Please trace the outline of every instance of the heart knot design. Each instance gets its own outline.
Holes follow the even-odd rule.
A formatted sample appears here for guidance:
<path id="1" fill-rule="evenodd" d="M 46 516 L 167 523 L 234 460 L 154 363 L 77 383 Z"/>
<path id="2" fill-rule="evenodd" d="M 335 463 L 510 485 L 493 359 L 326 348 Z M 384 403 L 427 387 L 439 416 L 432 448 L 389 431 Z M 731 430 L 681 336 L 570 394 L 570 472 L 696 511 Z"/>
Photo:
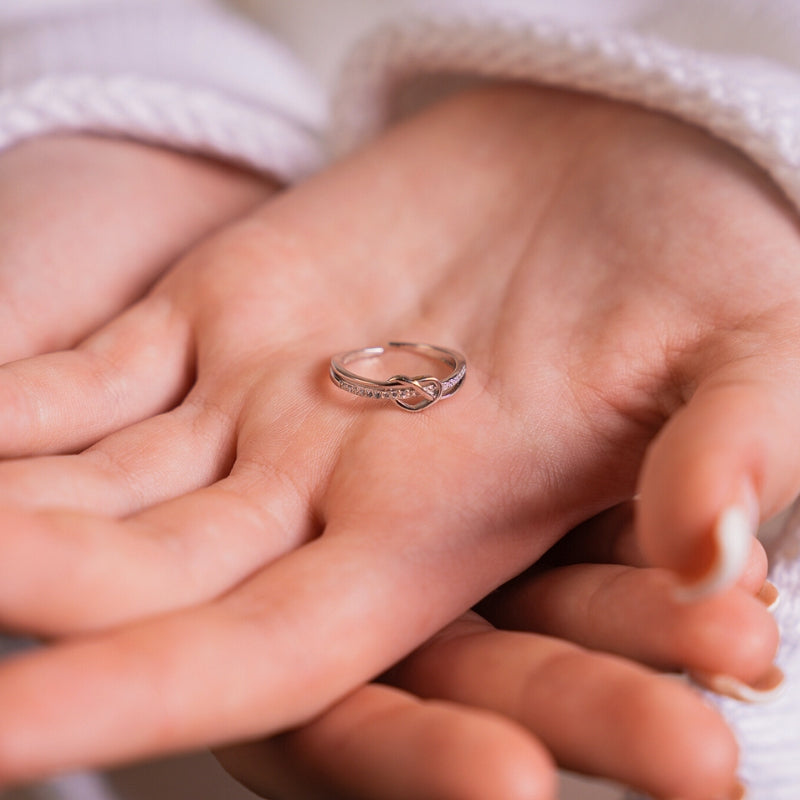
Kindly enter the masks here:
<path id="1" fill-rule="evenodd" d="M 410 377 L 403 375 L 395 375 L 390 378 L 388 382 L 395 386 L 399 386 L 414 389 L 417 402 L 409 402 L 409 398 L 395 398 L 394 402 L 402 409 L 413 412 L 422 411 L 438 401 L 442 397 L 443 385 L 439 379 L 431 376 L 420 376 Z"/>

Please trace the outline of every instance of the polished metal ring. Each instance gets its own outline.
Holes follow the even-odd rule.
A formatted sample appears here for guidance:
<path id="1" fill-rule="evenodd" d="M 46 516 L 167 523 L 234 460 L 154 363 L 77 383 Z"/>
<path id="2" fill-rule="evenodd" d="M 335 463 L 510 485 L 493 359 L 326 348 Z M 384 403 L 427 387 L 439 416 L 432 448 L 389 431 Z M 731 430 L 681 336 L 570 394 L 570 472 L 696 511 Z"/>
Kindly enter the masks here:
<path id="1" fill-rule="evenodd" d="M 466 374 L 466 361 L 463 355 L 451 349 L 420 343 L 390 342 L 385 346 L 368 347 L 336 354 L 330 361 L 330 378 L 337 387 L 360 397 L 393 401 L 403 410 L 414 412 L 422 411 L 440 400 L 451 396 L 461 387 Z M 431 375 L 422 375 L 411 377 L 404 375 L 394 375 L 384 380 L 373 380 L 357 374 L 348 369 L 347 365 L 357 361 L 378 358 L 384 355 L 389 349 L 404 350 L 446 364 L 452 371 L 441 379 Z"/>

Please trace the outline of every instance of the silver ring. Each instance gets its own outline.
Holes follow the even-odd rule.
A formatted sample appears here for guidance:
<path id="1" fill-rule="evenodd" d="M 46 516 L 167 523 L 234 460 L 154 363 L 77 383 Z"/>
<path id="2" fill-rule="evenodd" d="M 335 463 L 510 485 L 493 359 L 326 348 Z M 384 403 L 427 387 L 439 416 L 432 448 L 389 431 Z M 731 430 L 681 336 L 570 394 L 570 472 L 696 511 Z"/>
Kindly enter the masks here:
<path id="1" fill-rule="evenodd" d="M 333 356 L 330 363 L 330 377 L 334 384 L 341 389 L 361 397 L 392 400 L 403 410 L 414 412 L 422 411 L 440 400 L 451 396 L 461 387 L 466 374 L 466 360 L 462 354 L 454 350 L 421 343 L 390 342 L 385 346 L 369 347 L 345 352 Z M 385 354 L 389 348 L 405 350 L 446 364 L 452 371 L 441 379 L 431 375 L 423 375 L 412 377 L 404 375 L 394 375 L 384 380 L 372 380 L 348 370 L 345 366 L 356 361 L 378 358 Z"/>

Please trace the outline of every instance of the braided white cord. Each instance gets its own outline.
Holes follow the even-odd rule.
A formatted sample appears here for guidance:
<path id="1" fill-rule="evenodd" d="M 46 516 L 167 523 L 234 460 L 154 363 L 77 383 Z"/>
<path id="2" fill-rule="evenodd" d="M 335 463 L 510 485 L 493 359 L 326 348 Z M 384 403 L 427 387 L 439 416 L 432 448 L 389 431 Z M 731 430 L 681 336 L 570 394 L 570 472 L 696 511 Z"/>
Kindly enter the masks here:
<path id="1" fill-rule="evenodd" d="M 336 141 L 346 151 L 384 127 L 393 114 L 393 102 L 402 88 L 420 76 L 459 74 L 469 76 L 532 81 L 588 91 L 664 111 L 706 129 L 739 148 L 769 173 L 796 204 L 800 204 L 800 78 L 787 70 L 759 60 L 755 70 L 745 61 L 680 50 L 665 43 L 623 31 L 569 27 L 546 20 L 472 18 L 447 20 L 418 18 L 384 26 L 354 50 L 345 69 L 334 108 Z"/>
<path id="2" fill-rule="evenodd" d="M 284 180 L 295 180 L 319 167 L 322 155 L 317 137 L 291 120 L 210 91 L 135 76 L 97 77 L 90 74 L 42 78 L 18 90 L 8 90 L 0 95 L 0 149 L 25 138 L 53 131 L 85 131 L 121 135 L 230 159 L 273 174 Z"/>
<path id="3" fill-rule="evenodd" d="M 53 131 L 85 131 L 126 136 L 229 159 L 292 181 L 318 168 L 324 156 L 318 136 L 325 120 L 325 106 L 320 90 L 287 49 L 253 25 L 207 0 L 188 0 L 179 3 L 138 0 L 99 2 L 92 0 L 71 8 L 0 19 L 0 148 L 20 139 Z"/>

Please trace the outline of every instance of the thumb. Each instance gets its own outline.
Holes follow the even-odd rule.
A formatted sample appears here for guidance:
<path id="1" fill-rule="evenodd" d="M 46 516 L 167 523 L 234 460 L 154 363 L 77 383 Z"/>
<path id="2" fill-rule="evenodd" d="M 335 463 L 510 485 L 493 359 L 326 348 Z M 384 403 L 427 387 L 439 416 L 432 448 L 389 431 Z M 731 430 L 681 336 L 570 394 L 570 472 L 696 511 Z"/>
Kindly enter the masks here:
<path id="1" fill-rule="evenodd" d="M 641 550 L 650 563 L 674 570 L 685 581 L 681 596 L 688 601 L 719 592 L 735 583 L 746 566 L 760 521 L 774 514 L 791 501 L 800 487 L 800 383 L 797 370 L 777 369 L 771 359 L 755 356 L 728 364 L 701 382 L 690 401 L 669 420 L 648 451 L 641 473 L 637 528 Z"/>

